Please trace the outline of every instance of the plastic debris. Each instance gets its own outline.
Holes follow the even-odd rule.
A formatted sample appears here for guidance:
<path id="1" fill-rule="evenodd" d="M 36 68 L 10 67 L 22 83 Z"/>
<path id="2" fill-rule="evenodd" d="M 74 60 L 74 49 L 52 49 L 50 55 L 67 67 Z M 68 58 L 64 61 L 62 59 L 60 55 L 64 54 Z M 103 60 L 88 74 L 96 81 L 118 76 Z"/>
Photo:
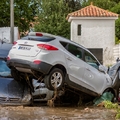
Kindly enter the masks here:
<path id="1" fill-rule="evenodd" d="M 94 105 L 96 105 L 96 106 L 104 101 L 112 101 L 112 100 L 114 96 L 111 92 L 106 92 L 102 94 L 102 95 L 98 97 L 93 100 Z"/>

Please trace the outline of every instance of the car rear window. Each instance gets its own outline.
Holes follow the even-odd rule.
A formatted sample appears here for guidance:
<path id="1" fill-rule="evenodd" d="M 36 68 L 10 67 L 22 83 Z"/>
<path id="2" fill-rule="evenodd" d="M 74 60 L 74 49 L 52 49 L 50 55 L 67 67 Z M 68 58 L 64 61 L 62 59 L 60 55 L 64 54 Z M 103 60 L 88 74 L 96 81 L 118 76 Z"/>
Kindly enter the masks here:
<path id="1" fill-rule="evenodd" d="M 51 41 L 55 39 L 54 37 L 46 36 L 25 36 L 27 37 L 23 37 L 22 40 L 29 40 L 36 41 L 47 42 Z"/>

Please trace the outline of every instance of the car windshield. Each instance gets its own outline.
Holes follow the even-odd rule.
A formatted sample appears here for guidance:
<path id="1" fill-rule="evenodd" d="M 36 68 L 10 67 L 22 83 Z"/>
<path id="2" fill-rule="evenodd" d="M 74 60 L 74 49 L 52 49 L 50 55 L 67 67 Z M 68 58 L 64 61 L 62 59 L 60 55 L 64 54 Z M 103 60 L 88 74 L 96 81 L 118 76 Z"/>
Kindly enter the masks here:
<path id="1" fill-rule="evenodd" d="M 6 62 L 4 60 L 0 60 L 0 76 L 2 77 L 6 77 L 11 76 L 11 72 L 7 65 L 6 66 Z"/>

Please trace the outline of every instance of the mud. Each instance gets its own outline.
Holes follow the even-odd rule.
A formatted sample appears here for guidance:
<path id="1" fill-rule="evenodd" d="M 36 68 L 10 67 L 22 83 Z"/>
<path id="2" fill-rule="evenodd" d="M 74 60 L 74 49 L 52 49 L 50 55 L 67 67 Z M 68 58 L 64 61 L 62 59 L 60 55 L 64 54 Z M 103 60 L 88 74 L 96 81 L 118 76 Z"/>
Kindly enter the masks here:
<path id="1" fill-rule="evenodd" d="M 52 107 L 52 108 L 47 106 L 41 105 L 36 106 L 32 105 L 34 106 L 0 106 L 0 120 L 115 120 L 116 111 L 114 110 L 110 110 L 106 109 L 103 107 L 95 107 L 91 106 L 87 107 L 72 107 L 68 106 L 64 107 L 60 106 Z"/>

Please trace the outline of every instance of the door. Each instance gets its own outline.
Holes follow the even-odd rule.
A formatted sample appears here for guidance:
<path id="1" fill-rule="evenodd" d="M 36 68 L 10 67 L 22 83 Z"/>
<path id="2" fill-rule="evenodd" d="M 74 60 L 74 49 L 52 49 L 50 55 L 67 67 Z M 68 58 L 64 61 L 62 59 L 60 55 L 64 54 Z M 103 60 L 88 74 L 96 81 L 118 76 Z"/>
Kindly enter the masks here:
<path id="1" fill-rule="evenodd" d="M 84 52 L 85 68 L 84 76 L 83 78 L 85 82 L 86 80 L 86 87 L 91 90 L 95 92 L 100 94 L 101 93 L 103 92 L 105 88 L 111 84 L 110 77 L 106 73 L 99 71 L 99 66 L 100 64 L 93 55 L 86 51 Z"/>
<path id="2" fill-rule="evenodd" d="M 79 85 L 84 84 L 83 77 L 84 72 L 85 70 L 84 65 L 85 67 L 84 62 L 82 59 L 83 59 L 83 55 L 82 50 L 83 52 L 82 48 L 79 47 L 72 44 L 68 44 L 67 48 L 66 49 L 70 52 L 66 52 L 65 56 L 66 58 L 67 69 L 69 78 L 72 82 L 77 83 Z"/>

